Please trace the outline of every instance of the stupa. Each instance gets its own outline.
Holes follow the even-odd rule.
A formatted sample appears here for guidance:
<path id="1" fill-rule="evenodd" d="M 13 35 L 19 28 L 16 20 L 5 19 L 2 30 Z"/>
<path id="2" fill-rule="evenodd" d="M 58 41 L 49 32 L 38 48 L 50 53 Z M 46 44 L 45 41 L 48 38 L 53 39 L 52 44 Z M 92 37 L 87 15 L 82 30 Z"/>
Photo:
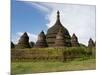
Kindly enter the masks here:
<path id="1" fill-rule="evenodd" d="M 61 24 L 60 19 L 60 13 L 61 12 L 57 11 L 57 18 L 56 22 L 52 27 L 48 29 L 46 37 L 47 43 L 49 47 L 54 47 L 56 38 L 56 36 L 58 33 L 61 28 L 63 33 L 63 34 L 65 38 L 64 41 L 65 39 L 66 45 L 67 47 L 71 47 L 71 37 L 67 29 Z"/>
<path id="2" fill-rule="evenodd" d="M 78 47 L 79 45 L 78 39 L 76 35 L 74 34 L 73 33 L 71 40 L 72 47 Z"/>
<path id="3" fill-rule="evenodd" d="M 17 43 L 16 48 L 30 48 L 29 42 L 29 38 L 26 32 L 20 37 L 18 44 Z"/>
<path id="4" fill-rule="evenodd" d="M 35 46 L 36 47 L 40 48 L 47 47 L 46 37 L 43 31 L 38 35 L 38 39 Z"/>
<path id="5" fill-rule="evenodd" d="M 88 42 L 88 47 L 94 47 L 95 45 L 94 41 L 93 41 L 91 37 Z"/>

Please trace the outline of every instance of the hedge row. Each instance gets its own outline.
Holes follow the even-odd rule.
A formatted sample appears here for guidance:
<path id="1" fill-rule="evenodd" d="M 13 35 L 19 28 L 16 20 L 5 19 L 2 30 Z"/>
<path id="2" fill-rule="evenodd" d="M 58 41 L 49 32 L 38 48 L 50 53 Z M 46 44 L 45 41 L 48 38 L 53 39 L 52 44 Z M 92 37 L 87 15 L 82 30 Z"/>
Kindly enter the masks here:
<path id="1" fill-rule="evenodd" d="M 95 48 L 91 48 L 90 50 L 90 48 L 80 47 L 73 47 L 69 48 L 39 48 L 25 49 L 12 49 L 11 52 L 11 57 L 12 61 L 38 61 L 42 60 L 53 61 L 65 61 L 69 59 L 70 61 L 70 59 L 79 58 L 86 56 L 90 56 L 94 55 L 95 57 Z"/>

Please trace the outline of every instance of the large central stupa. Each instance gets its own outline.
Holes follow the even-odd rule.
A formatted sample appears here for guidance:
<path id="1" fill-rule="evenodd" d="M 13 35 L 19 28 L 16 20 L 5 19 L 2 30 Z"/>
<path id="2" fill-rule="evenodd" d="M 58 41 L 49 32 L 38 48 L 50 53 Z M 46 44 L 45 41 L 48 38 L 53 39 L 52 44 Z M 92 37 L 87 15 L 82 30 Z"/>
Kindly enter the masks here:
<path id="1" fill-rule="evenodd" d="M 66 46 L 66 47 L 70 47 L 71 45 L 71 37 L 67 29 L 61 24 L 60 19 L 60 14 L 58 10 L 57 13 L 57 19 L 55 23 L 52 27 L 48 29 L 46 37 L 46 41 L 47 41 L 49 47 L 54 47 L 55 46 L 56 36 L 58 34 L 59 30 L 61 30 L 63 35 L 64 35 L 65 38 L 64 38 Z M 59 43 L 60 43 L 60 42 L 59 41 Z"/>

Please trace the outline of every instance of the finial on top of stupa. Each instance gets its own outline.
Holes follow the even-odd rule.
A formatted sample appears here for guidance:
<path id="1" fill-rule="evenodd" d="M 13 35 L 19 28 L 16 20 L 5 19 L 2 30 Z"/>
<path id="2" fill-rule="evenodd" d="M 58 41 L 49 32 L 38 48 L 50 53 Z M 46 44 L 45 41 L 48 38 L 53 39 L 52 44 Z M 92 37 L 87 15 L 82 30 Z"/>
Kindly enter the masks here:
<path id="1" fill-rule="evenodd" d="M 44 33 L 43 29 L 40 34 L 44 34 Z"/>
<path id="2" fill-rule="evenodd" d="M 58 16 L 60 12 L 59 13 L 59 9 L 57 12 Z"/>
<path id="3" fill-rule="evenodd" d="M 57 19 L 61 18 L 60 17 L 60 13 L 58 9 L 57 14 Z"/>

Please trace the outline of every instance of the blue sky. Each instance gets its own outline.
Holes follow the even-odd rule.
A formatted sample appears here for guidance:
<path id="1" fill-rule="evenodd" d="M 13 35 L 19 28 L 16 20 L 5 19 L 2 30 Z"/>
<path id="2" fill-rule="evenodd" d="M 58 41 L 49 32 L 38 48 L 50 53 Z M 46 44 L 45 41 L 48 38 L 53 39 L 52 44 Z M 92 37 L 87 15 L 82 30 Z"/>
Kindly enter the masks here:
<path id="1" fill-rule="evenodd" d="M 16 38 L 18 38 L 16 33 L 19 32 L 29 32 L 35 34 L 41 33 L 39 32 L 42 30 L 47 31 L 47 27 L 45 26 L 48 21 L 45 19 L 45 14 L 48 14 L 46 12 L 42 12 L 37 9 L 34 7 L 30 5 L 29 4 L 22 1 L 17 1 L 13 0 L 11 4 L 12 4 L 11 9 L 11 29 L 12 39 L 16 40 Z"/>
<path id="2" fill-rule="evenodd" d="M 63 25 L 67 28 L 71 36 L 74 32 L 78 37 L 79 42 L 87 45 L 87 43 L 90 37 L 91 38 L 94 40 L 95 40 L 95 23 L 96 25 L 95 20 L 95 6 L 93 5 L 83 5 L 67 4 L 59 4 L 55 3 L 33 2 L 19 0 L 15 1 L 17 0 L 12 0 L 11 5 L 11 40 L 15 43 L 17 43 L 20 37 L 23 33 L 23 32 L 27 32 L 29 36 L 30 40 L 31 41 L 32 41 L 36 42 L 38 34 L 43 30 L 44 30 L 46 34 L 47 30 L 47 29 L 54 25 L 56 18 L 56 11 L 58 10 L 60 11 L 61 21 Z"/>

